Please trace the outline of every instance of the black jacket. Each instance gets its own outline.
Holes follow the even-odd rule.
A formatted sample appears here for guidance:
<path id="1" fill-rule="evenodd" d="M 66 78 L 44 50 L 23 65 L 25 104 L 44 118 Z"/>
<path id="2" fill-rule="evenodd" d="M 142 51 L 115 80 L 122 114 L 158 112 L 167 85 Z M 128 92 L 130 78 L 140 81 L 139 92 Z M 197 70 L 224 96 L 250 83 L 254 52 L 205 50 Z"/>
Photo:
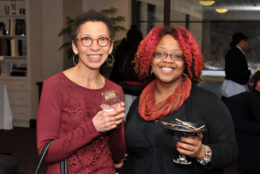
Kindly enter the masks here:
<path id="1" fill-rule="evenodd" d="M 246 58 L 244 54 L 236 47 L 234 47 L 228 51 L 225 57 L 225 68 L 226 78 L 227 80 L 231 80 L 242 85 L 244 85 L 248 83 L 250 76 L 251 73 L 249 69 L 248 71 L 248 66 Z"/>
<path id="2" fill-rule="evenodd" d="M 254 90 L 249 94 L 248 98 L 248 102 L 249 108 L 252 114 L 256 121 L 260 122 L 260 106 L 259 108 L 260 104 L 260 92 L 255 90 Z"/>
<path id="3" fill-rule="evenodd" d="M 128 151 L 128 156 L 124 166 L 127 174 L 159 174 L 157 173 L 170 174 L 174 173 L 183 174 L 219 174 L 223 173 L 223 168 L 236 160 L 238 151 L 237 148 L 233 124 L 229 111 L 219 97 L 214 94 L 199 87 L 193 86 L 189 97 L 179 110 L 165 117 L 161 120 L 169 121 L 177 118 L 206 125 L 207 131 L 203 133 L 203 144 L 209 145 L 212 150 L 212 160 L 210 165 L 203 166 L 196 161 L 196 159 L 191 159 L 192 165 L 184 166 L 173 163 L 172 159 L 178 156 L 174 142 L 174 133 L 163 127 L 160 121 L 156 122 L 152 121 L 148 122 L 143 120 L 138 113 L 138 107 L 139 99 L 135 100 L 128 113 L 125 128 L 125 135 Z"/>

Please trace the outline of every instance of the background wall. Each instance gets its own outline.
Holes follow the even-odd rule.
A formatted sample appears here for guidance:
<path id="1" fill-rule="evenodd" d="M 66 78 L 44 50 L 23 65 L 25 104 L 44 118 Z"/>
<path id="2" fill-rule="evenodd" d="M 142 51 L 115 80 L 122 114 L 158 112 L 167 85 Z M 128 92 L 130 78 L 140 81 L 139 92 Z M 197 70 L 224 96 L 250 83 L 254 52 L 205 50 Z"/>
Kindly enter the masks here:
<path id="1" fill-rule="evenodd" d="M 48 0 L 30 0 L 29 3 L 30 12 L 28 21 L 30 26 L 30 44 L 29 48 L 30 56 L 30 68 L 29 68 L 31 76 L 31 104 L 32 108 L 31 110 L 32 118 L 36 118 L 38 107 L 39 96 L 39 92 L 38 87 L 36 83 L 44 80 L 54 74 L 63 70 L 63 53 L 58 50 L 62 43 L 62 38 L 58 38 L 58 34 L 63 25 L 63 0 L 54 0 L 56 1 Z"/>
<path id="2" fill-rule="evenodd" d="M 209 8 L 209 10 L 205 10 L 203 16 L 204 16 L 203 27 L 203 39 L 202 43 L 203 47 L 202 50 L 204 54 L 204 58 L 206 63 L 212 66 L 213 65 L 219 69 L 224 69 L 225 57 L 227 52 L 230 47 L 230 43 L 232 40 L 232 35 L 236 32 L 241 32 L 245 33 L 248 37 L 248 41 L 249 43 L 248 48 L 245 53 L 250 67 L 256 67 L 260 66 L 259 62 L 260 60 L 259 56 L 260 50 L 258 49 L 260 41 L 260 11 L 245 11 L 241 10 L 236 11 L 231 9 L 227 13 L 223 14 L 219 14 Z"/>
<path id="3" fill-rule="evenodd" d="M 63 27 L 67 26 L 66 25 L 66 18 L 68 17 L 73 18 L 77 15 L 82 12 L 82 0 L 63 0 Z M 63 69 L 66 69 L 72 66 L 73 65 L 72 58 L 67 56 L 66 51 L 67 50 L 63 50 Z M 70 36 L 63 36 L 62 39 L 63 43 L 64 43 L 71 40 Z"/>
<path id="4" fill-rule="evenodd" d="M 63 68 L 63 61 L 62 54 L 59 50 L 60 45 L 62 45 L 62 38 L 59 38 L 58 35 L 63 25 L 63 0 L 42 0 L 42 38 L 43 44 L 42 44 L 43 66 L 43 79 L 45 79 L 54 74 L 62 70 Z"/>
<path id="5" fill-rule="evenodd" d="M 38 104 L 38 89 L 36 83 L 36 82 L 41 80 L 42 79 L 43 71 L 42 72 L 43 67 L 43 63 L 42 44 L 43 46 L 42 39 L 42 23 L 41 19 L 42 17 L 41 13 L 42 9 L 42 5 L 40 0 L 31 0 L 28 7 L 30 11 L 29 11 L 27 23 L 30 27 L 26 27 L 31 30 L 27 32 L 31 33 L 30 34 L 30 38 L 28 43 L 29 49 L 30 60 L 29 65 L 29 72 L 31 79 L 31 97 L 31 116 L 32 118 L 36 118 L 36 112 Z"/>
<path id="6" fill-rule="evenodd" d="M 129 29 L 131 24 L 131 0 L 94 0 L 96 1 L 90 0 L 82 0 L 82 11 L 86 11 L 91 9 L 93 10 L 100 11 L 100 10 L 109 8 L 113 6 L 114 7 L 118 10 L 116 15 L 124 16 L 126 20 L 126 21 L 120 24 L 121 25 L 125 27 L 127 29 Z M 115 40 L 121 39 L 121 38 L 125 37 L 126 32 L 122 32 L 124 31 L 116 33 Z"/>

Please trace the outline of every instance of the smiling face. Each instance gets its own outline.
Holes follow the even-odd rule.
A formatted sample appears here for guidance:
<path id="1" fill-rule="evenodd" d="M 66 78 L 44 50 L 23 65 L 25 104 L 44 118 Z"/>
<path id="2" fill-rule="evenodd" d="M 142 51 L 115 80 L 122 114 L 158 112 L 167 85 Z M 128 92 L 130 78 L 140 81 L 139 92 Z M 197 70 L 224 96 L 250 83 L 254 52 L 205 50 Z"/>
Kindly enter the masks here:
<path id="1" fill-rule="evenodd" d="M 162 59 L 154 57 L 153 56 L 152 66 L 152 70 L 158 82 L 166 84 L 171 84 L 177 82 L 177 83 L 181 83 L 182 78 L 182 74 L 184 70 L 185 66 L 184 60 L 172 60 L 172 58 L 168 55 L 166 58 Z M 155 52 L 163 52 L 169 54 L 173 54 L 181 56 L 183 56 L 183 52 L 180 47 L 176 40 L 170 35 L 166 35 L 162 37 L 162 38 L 159 42 L 155 50 Z"/>
<path id="2" fill-rule="evenodd" d="M 77 65 L 81 66 L 82 65 L 83 65 L 88 68 L 94 70 L 99 70 L 101 66 L 106 60 L 108 56 L 112 51 L 113 47 L 113 44 L 108 44 L 107 46 L 103 47 L 99 46 L 96 39 L 103 37 L 105 37 L 109 38 L 109 31 L 105 23 L 98 21 L 89 21 L 79 26 L 77 38 L 81 38 L 75 42 L 77 43 L 74 43 L 73 41 L 72 45 L 74 54 L 77 54 L 79 58 L 79 61 Z M 80 39 L 85 37 L 89 37 L 93 39 L 93 44 L 87 47 L 82 44 Z"/>

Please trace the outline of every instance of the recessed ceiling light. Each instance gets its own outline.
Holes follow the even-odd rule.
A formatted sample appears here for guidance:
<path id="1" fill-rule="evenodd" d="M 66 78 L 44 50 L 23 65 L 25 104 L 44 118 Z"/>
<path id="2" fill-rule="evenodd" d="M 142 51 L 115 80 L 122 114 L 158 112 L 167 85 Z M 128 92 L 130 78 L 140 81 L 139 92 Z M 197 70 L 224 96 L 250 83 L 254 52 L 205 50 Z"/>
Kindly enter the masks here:
<path id="1" fill-rule="evenodd" d="M 221 13 L 225 13 L 229 10 L 228 9 L 224 8 L 218 8 L 217 7 L 216 12 Z"/>
<path id="2" fill-rule="evenodd" d="M 210 6 L 214 4 L 215 2 L 215 0 L 200 0 L 200 4 L 204 6 Z"/>

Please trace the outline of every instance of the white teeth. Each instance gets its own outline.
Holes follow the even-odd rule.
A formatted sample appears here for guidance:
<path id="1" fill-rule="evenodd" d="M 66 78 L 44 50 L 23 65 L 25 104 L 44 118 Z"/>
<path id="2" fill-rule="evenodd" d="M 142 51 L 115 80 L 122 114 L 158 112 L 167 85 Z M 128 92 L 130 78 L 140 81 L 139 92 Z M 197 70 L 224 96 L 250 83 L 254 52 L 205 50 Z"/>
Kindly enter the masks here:
<path id="1" fill-rule="evenodd" d="M 162 67 L 162 70 L 166 71 L 170 71 L 174 69 L 167 67 Z"/>
<path id="2" fill-rule="evenodd" d="M 90 58 L 99 58 L 101 56 L 99 55 L 89 55 Z"/>

